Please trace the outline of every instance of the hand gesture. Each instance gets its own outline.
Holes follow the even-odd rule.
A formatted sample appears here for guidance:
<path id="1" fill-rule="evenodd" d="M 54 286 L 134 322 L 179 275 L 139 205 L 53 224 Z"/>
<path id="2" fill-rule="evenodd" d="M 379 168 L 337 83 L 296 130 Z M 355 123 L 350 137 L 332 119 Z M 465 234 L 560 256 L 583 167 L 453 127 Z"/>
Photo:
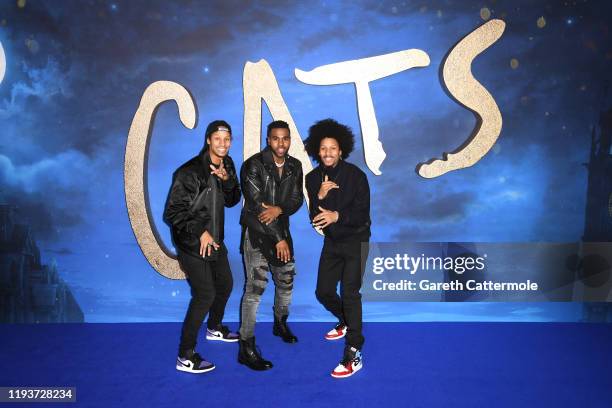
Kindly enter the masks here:
<path id="1" fill-rule="evenodd" d="M 276 254 L 277 258 L 283 262 L 288 262 L 291 258 L 290 250 L 288 244 L 286 240 L 280 240 L 276 245 Z"/>
<path id="2" fill-rule="evenodd" d="M 200 245 L 199 254 L 203 257 L 212 255 L 212 250 L 219 250 L 219 244 L 217 244 L 212 236 L 208 231 L 204 231 L 200 238 Z"/>
<path id="3" fill-rule="evenodd" d="M 224 167 L 224 163 L 222 159 L 220 165 L 217 169 L 214 165 L 210 165 L 211 171 L 212 169 L 211 174 L 215 175 L 216 176 L 223 181 L 227 181 L 229 179 L 229 175 Z"/>
<path id="4" fill-rule="evenodd" d="M 326 174 L 324 180 L 321 184 L 320 189 L 318 193 L 318 198 L 319 200 L 323 200 L 327 195 L 330 190 L 333 189 L 339 188 L 339 187 L 335 182 L 331 181 L 329 181 L 329 177 Z"/>
<path id="5" fill-rule="evenodd" d="M 320 213 L 314 217 L 312 223 L 315 228 L 320 228 L 322 229 L 338 221 L 339 215 L 338 211 L 330 211 L 319 206 Z"/>
<path id="6" fill-rule="evenodd" d="M 261 223 L 268 225 L 274 221 L 282 212 L 281 208 L 277 206 L 268 205 L 264 203 L 262 203 L 264 210 L 259 214 L 258 218 Z"/>

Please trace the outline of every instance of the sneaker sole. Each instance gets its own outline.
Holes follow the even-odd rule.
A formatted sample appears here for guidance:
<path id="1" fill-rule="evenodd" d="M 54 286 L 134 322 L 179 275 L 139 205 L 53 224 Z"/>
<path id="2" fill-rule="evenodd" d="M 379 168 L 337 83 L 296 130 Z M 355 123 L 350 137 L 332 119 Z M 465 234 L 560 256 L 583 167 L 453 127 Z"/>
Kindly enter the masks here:
<path id="1" fill-rule="evenodd" d="M 250 369 L 254 371 L 266 371 L 271 369 L 274 367 L 267 367 L 259 369 L 254 368 L 250 366 L 250 365 L 243 361 L 239 359 L 238 360 L 239 364 L 241 364 Z"/>
<path id="2" fill-rule="evenodd" d="M 334 374 L 334 372 L 331 373 L 331 376 L 338 379 L 347 378 L 353 375 L 359 371 L 363 368 L 363 365 L 361 365 L 349 374 L 345 374 L 339 375 Z"/>
<path id="3" fill-rule="evenodd" d="M 340 336 L 332 337 L 325 336 L 324 338 L 327 340 L 332 341 L 338 340 L 344 338 L 346 336 L 346 332 Z"/>
<path id="4" fill-rule="evenodd" d="M 220 338 L 215 336 L 211 336 L 207 335 L 206 338 L 208 340 L 214 341 L 231 342 L 238 342 L 239 340 L 238 338 L 234 339 L 228 339 Z"/>
<path id="5" fill-rule="evenodd" d="M 190 368 L 180 366 L 176 366 L 176 370 L 193 374 L 200 374 L 212 371 L 213 370 L 217 367 L 215 366 L 213 366 L 209 368 L 201 370 L 193 370 Z"/>

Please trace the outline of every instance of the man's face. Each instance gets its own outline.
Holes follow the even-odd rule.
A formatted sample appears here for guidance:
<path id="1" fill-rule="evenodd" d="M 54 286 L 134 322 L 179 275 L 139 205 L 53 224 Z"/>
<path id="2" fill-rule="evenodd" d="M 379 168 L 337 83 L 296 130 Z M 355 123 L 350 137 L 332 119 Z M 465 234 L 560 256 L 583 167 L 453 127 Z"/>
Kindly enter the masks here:
<path id="1" fill-rule="evenodd" d="M 231 143 L 231 136 L 229 132 L 225 131 L 214 131 L 207 140 L 207 143 L 211 152 L 212 153 L 219 157 L 224 157 L 228 154 Z"/>
<path id="2" fill-rule="evenodd" d="M 340 159 L 342 154 L 340 147 L 336 139 L 327 137 L 322 139 L 320 143 L 319 156 L 323 165 L 328 167 L 331 166 L 336 166 Z"/>
<path id="3" fill-rule="evenodd" d="M 279 158 L 283 158 L 287 153 L 290 147 L 291 143 L 290 135 L 288 129 L 282 128 L 274 128 L 270 130 L 270 134 L 268 137 L 268 143 L 274 155 Z"/>

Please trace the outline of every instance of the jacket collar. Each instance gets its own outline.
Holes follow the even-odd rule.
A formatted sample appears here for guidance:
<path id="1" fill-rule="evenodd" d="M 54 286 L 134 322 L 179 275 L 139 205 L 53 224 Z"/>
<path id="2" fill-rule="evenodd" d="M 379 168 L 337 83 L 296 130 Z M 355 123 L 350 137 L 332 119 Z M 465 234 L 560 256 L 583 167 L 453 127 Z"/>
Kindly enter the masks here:
<path id="1" fill-rule="evenodd" d="M 199 156 L 205 168 L 205 170 L 209 170 L 210 172 L 210 165 L 213 164 L 211 159 L 209 150 L 203 147 L 199 154 Z M 228 162 L 227 157 L 229 156 L 225 156 L 222 160 L 223 160 L 224 164 L 227 168 Z"/>
<path id="2" fill-rule="evenodd" d="M 205 146 L 201 151 L 200 150 L 199 156 L 205 168 L 209 168 L 209 166 L 211 163 L 210 155 L 208 149 L 207 150 Z"/>
<path id="3" fill-rule="evenodd" d="M 326 174 L 328 174 L 331 178 L 335 178 L 342 170 L 345 164 L 343 159 L 341 159 L 338 163 L 335 168 L 329 168 L 329 169 L 321 163 L 320 163 L 318 167 L 322 177 Z"/>
<path id="4" fill-rule="evenodd" d="M 268 172 L 276 176 L 278 174 L 276 165 L 274 161 L 272 150 L 269 146 L 265 146 L 267 147 L 262 151 L 262 159 L 264 166 Z M 285 160 L 285 167 L 283 173 L 282 179 L 284 179 L 293 173 L 294 169 L 294 166 L 291 160 L 288 160 L 290 156 L 286 153 Z"/>

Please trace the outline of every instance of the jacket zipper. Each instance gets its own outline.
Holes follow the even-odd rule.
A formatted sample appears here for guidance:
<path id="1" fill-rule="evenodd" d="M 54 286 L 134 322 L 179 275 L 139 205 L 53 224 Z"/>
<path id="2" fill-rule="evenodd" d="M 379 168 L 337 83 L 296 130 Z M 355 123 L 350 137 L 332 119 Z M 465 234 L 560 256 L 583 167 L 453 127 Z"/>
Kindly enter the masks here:
<path id="1" fill-rule="evenodd" d="M 255 185 L 251 179 L 248 179 L 249 183 L 258 191 L 260 191 L 260 189 Z"/>
<path id="2" fill-rule="evenodd" d="M 216 210 L 217 210 L 216 206 L 217 196 L 217 190 L 213 191 L 211 187 L 212 201 L 212 215 L 216 214 Z M 215 241 L 216 243 L 219 239 L 218 234 L 218 228 L 217 224 L 219 220 L 217 218 L 219 217 L 215 217 L 213 221 L 213 226 L 214 230 L 212 235 Z M 216 179 L 212 181 L 216 183 Z"/>

